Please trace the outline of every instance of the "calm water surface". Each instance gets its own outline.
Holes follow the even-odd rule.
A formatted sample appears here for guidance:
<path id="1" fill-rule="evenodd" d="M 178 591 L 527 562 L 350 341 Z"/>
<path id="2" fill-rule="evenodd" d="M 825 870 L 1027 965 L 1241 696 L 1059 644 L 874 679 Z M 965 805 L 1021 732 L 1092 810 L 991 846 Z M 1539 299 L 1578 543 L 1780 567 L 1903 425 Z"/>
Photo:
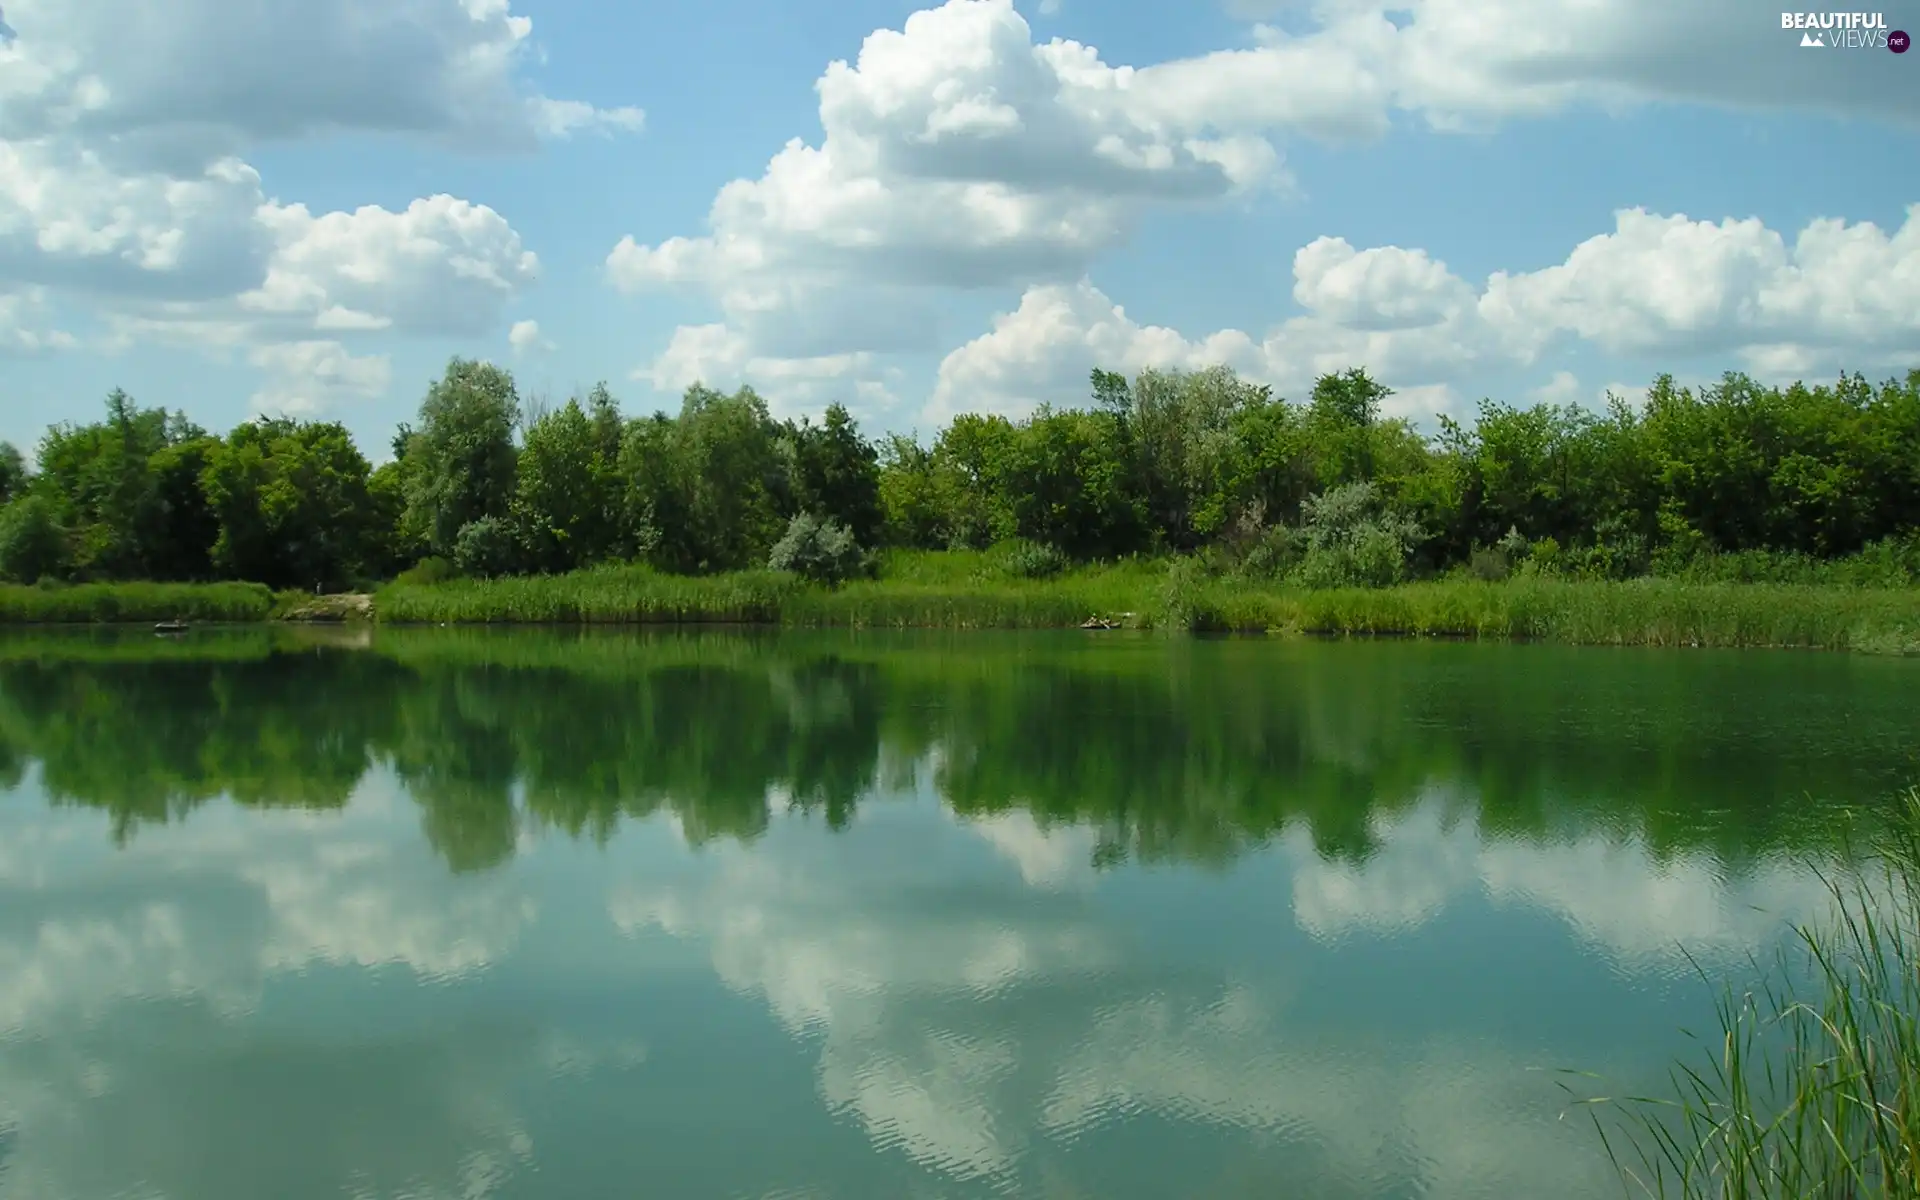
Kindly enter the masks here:
<path id="1" fill-rule="evenodd" d="M 1820 905 L 1805 859 L 1834 852 L 1846 818 L 1920 775 L 1920 662 L 1836 656 L 1046 636 L 663 636 L 397 631 L 368 636 L 247 632 L 164 641 L 135 635 L 0 634 L 0 1199 L 260 1200 L 264 1197 L 1578 1197 L 1619 1195 L 1586 1125 L 1565 1119 L 1553 1067 L 1598 1069 L 1623 1085 L 1658 1078 L 1710 1002 L 1680 951 L 1729 968 Z"/>

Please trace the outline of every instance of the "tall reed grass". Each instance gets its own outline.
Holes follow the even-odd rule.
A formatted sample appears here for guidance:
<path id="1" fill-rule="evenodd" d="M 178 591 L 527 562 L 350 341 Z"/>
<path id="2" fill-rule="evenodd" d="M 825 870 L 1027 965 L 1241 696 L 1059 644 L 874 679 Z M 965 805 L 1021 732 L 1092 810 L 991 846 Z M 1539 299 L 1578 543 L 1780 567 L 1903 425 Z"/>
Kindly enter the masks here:
<path id="1" fill-rule="evenodd" d="M 433 584 L 394 584 L 375 594 L 376 619 L 391 623 L 505 624 L 578 623 L 767 623 L 779 621 L 783 606 L 804 586 L 792 576 L 761 571 L 697 577 L 665 574 L 637 566 L 606 566 L 560 576 L 508 577 L 482 581 L 465 579 Z"/>
<path id="2" fill-rule="evenodd" d="M 563 576 L 391 585 L 376 597 L 377 616 L 385 623 L 667 623 L 736 622 L 855 628 L 1073 628 L 1095 618 L 1134 628 L 1327 635 L 1523 639 L 1606 645 L 1810 648 L 1920 654 L 1920 589 L 1875 589 L 1643 580 L 1622 583 L 1521 578 L 1500 582 L 1453 579 L 1382 588 L 1304 589 L 1209 576 L 1192 560 L 1119 562 L 1041 578 L 1021 577 L 988 552 L 891 555 L 878 578 L 826 590 L 771 571 L 687 578 L 636 567 L 604 567 Z"/>
<path id="3" fill-rule="evenodd" d="M 41 624 L 72 623 L 155 622 L 178 619 L 206 622 L 247 622 L 264 620 L 271 615 L 277 602 L 273 591 L 261 584 L 229 582 L 204 584 L 125 582 L 52 587 L 0 585 L 0 623 Z"/>
<path id="4" fill-rule="evenodd" d="M 1831 919 L 1795 927 L 1792 944 L 1747 987 L 1724 986 L 1716 1004 L 1717 1034 L 1696 1060 L 1675 1066 L 1669 1096 L 1582 1100 L 1630 1195 L 1690 1200 L 1907 1200 L 1920 1195 L 1920 788 L 1907 794 L 1902 812 L 1849 865 L 1823 873 L 1834 905 Z"/>
<path id="5" fill-rule="evenodd" d="M 1383 589 L 1267 590 L 1238 585 L 1202 585 L 1188 601 L 1195 628 L 1230 630 L 1266 629 L 1349 636 L 1403 636 L 1546 640 L 1593 645 L 1810 648 L 1920 654 L 1920 589 L 1847 589 L 1794 585 L 1690 583 L 1650 579 L 1615 583 L 1520 578 L 1501 582 L 1456 580 L 1416 583 Z"/>

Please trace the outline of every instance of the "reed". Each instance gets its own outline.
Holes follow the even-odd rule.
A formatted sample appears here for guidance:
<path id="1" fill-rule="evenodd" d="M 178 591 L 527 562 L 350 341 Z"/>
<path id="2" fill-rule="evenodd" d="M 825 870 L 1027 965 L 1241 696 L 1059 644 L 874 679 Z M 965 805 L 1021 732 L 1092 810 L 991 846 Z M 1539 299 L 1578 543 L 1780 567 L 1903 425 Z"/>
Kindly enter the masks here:
<path id="1" fill-rule="evenodd" d="M 637 566 L 610 566 L 557 576 L 508 577 L 489 580 L 463 579 L 434 584 L 394 584 L 376 594 L 375 609 L 379 621 L 398 624 L 763 623 L 778 622 L 784 603 L 802 586 L 794 577 L 770 572 L 744 572 L 713 576 L 673 576 Z"/>
<path id="2" fill-rule="evenodd" d="M 1690 1200 L 1881 1200 L 1920 1196 L 1920 788 L 1907 794 L 1902 810 L 1856 859 L 1823 873 L 1834 904 L 1831 919 L 1794 928 L 1792 942 L 1749 986 L 1722 986 L 1716 1005 L 1717 1035 L 1694 1060 L 1675 1065 L 1669 1096 L 1581 1099 L 1630 1195 Z"/>
<path id="3" fill-rule="evenodd" d="M 0 585 L 0 623 L 33 624 L 93 624 L 123 622 L 157 622 L 177 619 L 201 622 L 250 622 L 268 619 L 277 604 L 274 593 L 264 585 L 232 582 L 196 584 L 182 583 L 120 582 L 51 587 Z"/>

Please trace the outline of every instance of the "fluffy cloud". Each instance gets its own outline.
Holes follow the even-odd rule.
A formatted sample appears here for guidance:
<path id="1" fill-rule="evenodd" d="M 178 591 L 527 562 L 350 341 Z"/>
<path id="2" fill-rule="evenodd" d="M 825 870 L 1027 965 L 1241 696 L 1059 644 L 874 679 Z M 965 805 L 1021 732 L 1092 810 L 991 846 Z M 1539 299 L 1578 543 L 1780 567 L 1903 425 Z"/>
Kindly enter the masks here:
<path id="1" fill-rule="evenodd" d="M 399 214 L 374 206 L 313 217 L 303 205 L 264 205 L 257 218 L 274 236 L 275 249 L 262 284 L 237 299 L 242 311 L 276 317 L 296 317 L 318 330 L 374 330 L 396 327 L 409 332 L 474 335 L 496 324 L 505 301 L 535 280 L 539 261 L 502 216 L 494 210 L 443 194 L 416 200 Z"/>
<path id="2" fill-rule="evenodd" d="M 1474 370 L 1531 365 L 1559 339 L 1578 339 L 1612 352 L 1677 355 L 1730 354 L 1763 378 L 1899 366 L 1920 332 L 1920 204 L 1891 235 L 1870 222 L 1816 219 L 1790 241 L 1756 220 L 1711 222 L 1632 209 L 1617 212 L 1614 230 L 1579 243 L 1562 263 L 1531 272 L 1496 272 L 1477 288 L 1424 251 L 1387 247 L 1357 250 L 1341 238 L 1319 238 L 1296 253 L 1294 297 L 1305 310 L 1258 337 L 1232 328 L 1196 337 L 1138 323 L 1090 283 L 1034 286 L 985 333 L 950 353 L 942 364 L 929 416 L 937 420 L 963 409 L 1022 412 L 1039 401 L 1081 398 L 1089 368 L 1195 367 L 1222 362 L 1298 396 L 1318 374 L 1361 363 L 1403 392 L 1389 402 L 1400 416 L 1442 410 L 1452 402 L 1446 387 Z M 1552 394 L 1572 400 L 1570 375 Z"/>
<path id="3" fill-rule="evenodd" d="M 855 63 L 834 62 L 817 83 L 824 137 L 818 147 L 792 140 L 774 156 L 760 179 L 729 182 L 713 202 L 708 236 L 671 238 L 654 246 L 624 238 L 606 261 L 611 280 L 622 289 L 689 284 L 711 294 L 758 355 L 801 358 L 848 352 L 926 348 L 935 331 L 925 288 L 999 286 L 1047 276 L 1071 279 L 1125 236 L 1146 204 L 1219 199 L 1276 177 L 1277 155 L 1262 138 L 1173 127 L 1137 110 L 1126 70 L 1108 67 L 1090 47 L 1059 40 L 1039 46 L 1009 0 L 954 0 L 868 36 Z"/>
<path id="4" fill-rule="evenodd" d="M 253 410 L 261 414 L 311 417 L 330 410 L 343 400 L 379 396 L 387 390 L 392 374 L 387 356 L 355 356 L 337 341 L 310 340 L 262 345 L 249 356 L 251 363 L 265 372 L 271 382 L 251 398 Z"/>
<path id="5" fill-rule="evenodd" d="M 241 6 L 198 0 L 138 13 L 100 0 L 14 0 L 7 14 L 17 34 L 0 56 L 0 294 L 43 287 L 91 312 L 104 350 L 148 339 L 243 351 L 269 373 L 258 403 L 308 409 L 379 385 L 385 361 L 334 343 L 384 333 L 474 337 L 498 323 L 504 301 L 533 281 L 538 262 L 499 212 L 443 194 L 423 198 L 396 212 L 377 207 L 322 213 L 271 198 L 242 155 L 260 145 L 342 133 L 407 134 L 474 151 L 523 149 L 545 138 L 639 129 L 642 113 L 545 96 L 527 85 L 524 70 L 536 53 L 529 19 L 512 13 L 507 0 L 323 0 L 319 5 L 268 0 Z M 73 342 L 39 330 L 31 341 L 12 313 L 0 312 L 0 345 L 40 349 Z"/>
<path id="6" fill-rule="evenodd" d="M 510 328 L 508 338 L 510 345 L 516 353 L 527 353 L 553 349 L 555 344 L 543 337 L 539 323 L 535 320 L 525 319 L 514 323 Z"/>
<path id="7" fill-rule="evenodd" d="M 834 62 L 817 83 L 823 137 L 817 146 L 795 139 L 774 155 L 760 178 L 730 181 L 713 201 L 707 234 L 646 244 L 629 235 L 608 255 L 608 276 L 620 289 L 690 286 L 717 300 L 739 358 L 826 360 L 836 355 L 932 349 L 939 334 L 933 288 L 1027 288 L 1034 320 L 1075 304 L 1071 283 L 1156 205 L 1213 201 L 1283 179 L 1274 136 L 1377 137 L 1404 113 L 1446 130 L 1591 104 L 1609 106 L 1665 98 L 1724 104 L 1823 108 L 1915 119 L 1920 109 L 1891 55 L 1858 61 L 1801 54 L 1772 19 L 1729 0 L 1707 0 L 1680 11 L 1650 0 L 1598 6 L 1587 1 L 1341 0 L 1287 6 L 1290 28 L 1257 27 L 1254 45 L 1139 67 L 1107 65 L 1091 47 L 1060 39 L 1038 44 L 1010 0 L 950 0 L 867 38 L 855 63 Z M 1679 335 L 1688 319 L 1711 320 L 1715 294 L 1735 295 L 1766 252 L 1739 223 L 1716 227 L 1642 214 L 1559 274 L 1534 277 L 1526 295 L 1477 292 L 1420 251 L 1358 250 L 1332 239 L 1298 264 L 1298 296 L 1318 330 L 1338 337 L 1325 358 L 1350 364 L 1359 351 L 1464 364 L 1492 352 L 1525 361 L 1545 328 L 1634 342 L 1634 333 Z M 1630 272 L 1674 253 L 1655 274 L 1663 307 L 1636 315 Z M 1815 345 L 1752 352 L 1752 362 L 1786 372 L 1820 357 Z M 1536 325 L 1473 310 L 1526 304 Z M 672 377 L 680 339 L 652 372 Z M 1448 341 L 1459 325 L 1477 325 L 1470 346 Z M 1869 240 L 1856 226 L 1812 236 Z M 1681 232 L 1646 226 L 1646 221 L 1680 221 Z"/>
<path id="8" fill-rule="evenodd" d="M 1257 27 L 1254 48 L 1222 51 L 1142 69 L 1137 87 L 1153 95 L 1170 120 L 1207 120 L 1233 127 L 1251 122 L 1367 134 L 1383 132 L 1394 110 L 1414 114 L 1438 129 L 1458 129 L 1509 117 L 1541 115 L 1579 104 L 1612 106 L 1665 98 L 1737 107 L 1811 109 L 1879 116 L 1907 122 L 1920 119 L 1920 103 L 1905 82 L 1903 64 L 1888 54 L 1799 55 L 1796 35 L 1781 31 L 1776 13 L 1733 0 L 1705 0 L 1678 7 L 1651 0 L 1598 4 L 1583 0 L 1340 0 L 1276 5 L 1237 0 L 1245 15 L 1289 16 L 1286 28 Z"/>
<path id="9" fill-rule="evenodd" d="M 8 15 L 18 34 L 8 71 L 0 74 L 0 138 L 13 141 L 63 134 L 149 161 L 202 162 L 239 152 L 251 145 L 351 130 L 428 135 L 465 147 L 502 148 L 593 127 L 634 128 L 641 122 L 637 109 L 606 110 L 545 97 L 525 87 L 522 71 L 532 51 L 530 20 L 512 13 L 507 0 L 265 0 L 238 6 L 218 0 L 191 0 L 137 11 L 107 0 L 11 0 Z"/>
<path id="10" fill-rule="evenodd" d="M 667 348 L 650 364 L 634 371 L 631 377 L 649 382 L 657 391 L 677 393 L 696 383 L 722 389 L 749 385 L 761 394 L 775 412 L 788 415 L 817 409 L 834 400 L 855 399 L 863 412 L 885 411 L 898 403 L 892 387 L 900 372 L 882 365 L 872 353 L 862 352 L 804 357 L 783 357 L 754 353 L 749 338 L 721 323 L 676 328 Z"/>
<path id="11" fill-rule="evenodd" d="M 92 150 L 65 140 L 0 142 L 0 282 L 54 285 L 88 293 L 142 299 L 197 300 L 231 294 L 257 280 L 272 249 L 271 233 L 253 219 L 263 202 L 258 174 L 237 159 L 222 159 L 190 172 L 117 171 Z"/>

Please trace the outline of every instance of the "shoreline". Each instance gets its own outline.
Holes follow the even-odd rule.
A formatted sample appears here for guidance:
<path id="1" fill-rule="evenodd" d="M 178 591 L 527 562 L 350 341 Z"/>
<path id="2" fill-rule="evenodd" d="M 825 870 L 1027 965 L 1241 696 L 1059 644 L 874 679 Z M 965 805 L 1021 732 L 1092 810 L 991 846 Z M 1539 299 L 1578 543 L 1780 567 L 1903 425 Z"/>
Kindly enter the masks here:
<path id="1" fill-rule="evenodd" d="M 1123 568 L 1095 569 L 1042 581 L 951 583 L 868 580 L 829 590 L 763 571 L 699 577 L 661 575 L 637 567 L 552 576 L 388 586 L 376 592 L 316 596 L 273 592 L 257 584 L 88 584 L 57 588 L 0 587 L 0 626 L 135 626 L 184 620 L 189 626 L 269 624 L 407 627 L 687 627 L 975 630 L 1144 631 L 1327 638 L 1534 642 L 1588 645 L 1821 649 L 1883 655 L 1920 655 L 1920 589 L 1871 589 L 1805 584 L 1716 583 L 1655 579 L 1609 582 L 1522 578 L 1499 582 L 1453 579 L 1409 583 L 1387 588 L 1303 589 Z"/>

